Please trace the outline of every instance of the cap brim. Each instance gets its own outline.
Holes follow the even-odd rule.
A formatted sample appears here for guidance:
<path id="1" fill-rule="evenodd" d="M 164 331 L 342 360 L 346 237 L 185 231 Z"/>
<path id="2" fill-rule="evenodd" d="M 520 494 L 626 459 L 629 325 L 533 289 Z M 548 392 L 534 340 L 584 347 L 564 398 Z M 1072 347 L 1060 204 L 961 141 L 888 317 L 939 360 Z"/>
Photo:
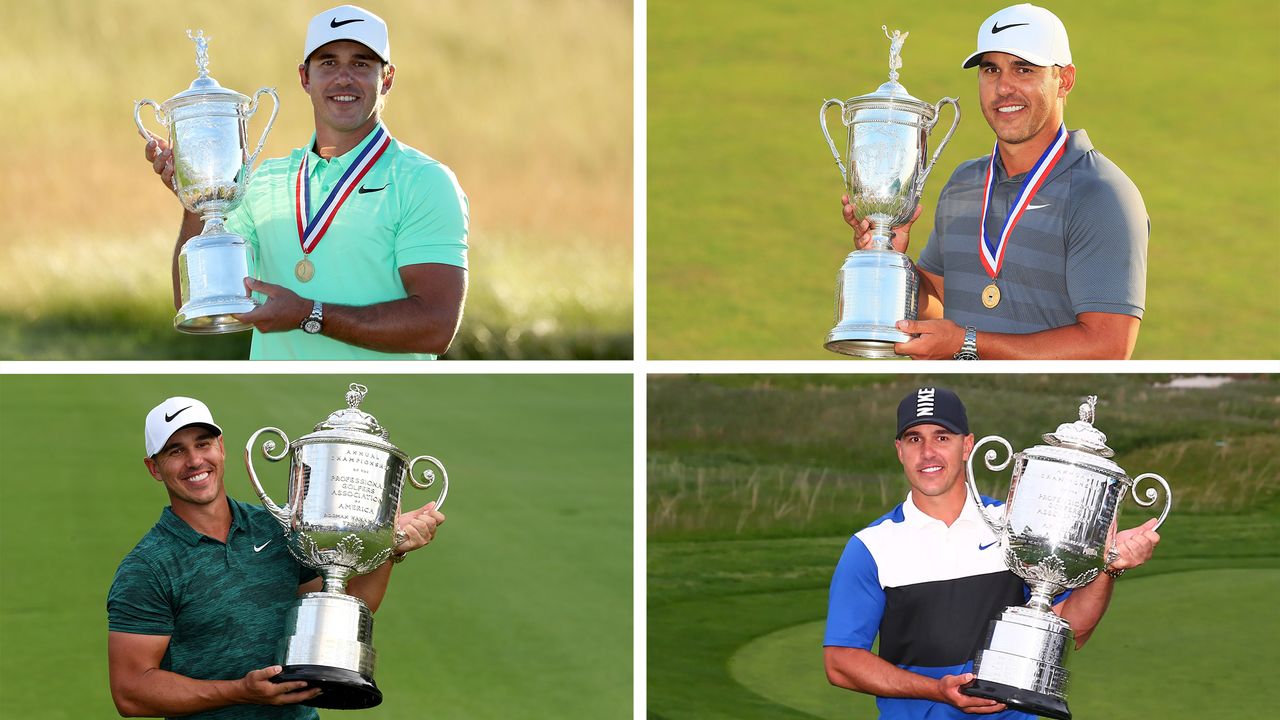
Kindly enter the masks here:
<path id="1" fill-rule="evenodd" d="M 991 48 L 992 49 L 980 50 L 968 56 L 962 65 L 962 69 L 966 69 L 977 66 L 980 62 L 981 56 L 988 52 L 1000 52 L 1013 55 L 1021 59 L 1041 67 L 1047 67 L 1055 64 L 1040 56 L 1034 55 L 1013 49 Z"/>
<path id="2" fill-rule="evenodd" d="M 216 425 L 211 423 L 200 421 L 195 421 L 174 429 L 157 450 L 149 457 L 154 457 L 167 446 L 172 437 L 179 432 L 189 427 L 196 426 L 206 427 L 215 432 L 216 436 L 224 435 L 222 429 Z"/>
<path id="3" fill-rule="evenodd" d="M 937 425 L 943 427 L 956 434 L 963 435 L 968 434 L 967 431 L 963 430 L 948 420 L 937 418 L 920 418 L 912 421 L 900 429 L 895 439 L 900 439 L 905 432 L 915 426 L 926 424 Z"/>

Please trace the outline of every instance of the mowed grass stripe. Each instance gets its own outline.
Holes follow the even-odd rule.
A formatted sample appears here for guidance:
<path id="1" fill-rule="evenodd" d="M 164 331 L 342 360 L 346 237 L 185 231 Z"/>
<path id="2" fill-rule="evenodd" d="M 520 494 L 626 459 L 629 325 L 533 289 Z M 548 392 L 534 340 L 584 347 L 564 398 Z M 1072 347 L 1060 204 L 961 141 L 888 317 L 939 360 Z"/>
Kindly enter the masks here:
<path id="1" fill-rule="evenodd" d="M 256 504 L 242 461 L 243 445 L 254 429 L 275 424 L 296 439 L 341 405 L 347 382 L 361 381 L 371 389 L 362 407 L 389 429 L 391 441 L 410 455 L 436 454 L 449 470 L 452 485 L 445 509 L 449 519 L 436 544 L 396 568 L 386 600 L 376 616 L 377 680 L 387 697 L 384 707 L 367 712 L 370 718 L 402 718 L 405 707 L 446 707 L 446 716 L 480 718 L 629 717 L 631 710 L 631 379 L 606 376 L 469 376 L 423 377 L 347 375 L 290 377 L 73 376 L 0 378 L 0 449 L 7 466 L 0 488 L 0 577 L 6 592 L 0 602 L 0 634 L 7 652 L 0 654 L 0 716 L 93 718 L 112 714 L 105 665 L 105 596 L 118 562 L 156 520 L 168 499 L 142 466 L 141 421 L 151 406 L 168 395 L 184 394 L 206 399 L 225 432 L 228 458 L 226 480 L 231 495 Z M 283 501 L 287 463 L 268 463 L 258 455 L 253 462 L 270 495 Z M 437 494 L 405 487 L 403 505 L 417 507 Z"/>

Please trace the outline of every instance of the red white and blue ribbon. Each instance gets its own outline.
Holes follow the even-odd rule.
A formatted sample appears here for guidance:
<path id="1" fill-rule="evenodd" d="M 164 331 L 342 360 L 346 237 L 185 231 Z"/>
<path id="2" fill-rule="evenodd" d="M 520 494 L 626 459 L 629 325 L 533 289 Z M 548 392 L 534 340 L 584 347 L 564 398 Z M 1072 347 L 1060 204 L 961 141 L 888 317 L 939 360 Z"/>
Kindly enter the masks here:
<path id="1" fill-rule="evenodd" d="M 981 216 L 979 241 L 981 261 L 987 273 L 994 279 L 1000 272 L 1008 240 L 1026 208 L 1054 167 L 1063 155 L 1068 137 L 1065 125 L 1061 125 L 1053 141 L 1028 172 L 1014 201 L 996 242 L 992 241 L 986 230 L 986 219 L 994 182 L 994 163 L 999 146 L 995 145 L 987 170 Z"/>
<path id="2" fill-rule="evenodd" d="M 323 202 L 315 216 L 311 217 L 311 208 L 309 186 L 309 163 L 310 151 L 304 153 L 295 184 L 295 214 L 300 243 L 304 255 L 312 252 L 326 232 L 341 206 L 361 180 L 374 165 L 391 142 L 391 136 L 380 123 L 371 140 L 358 155 Z"/>

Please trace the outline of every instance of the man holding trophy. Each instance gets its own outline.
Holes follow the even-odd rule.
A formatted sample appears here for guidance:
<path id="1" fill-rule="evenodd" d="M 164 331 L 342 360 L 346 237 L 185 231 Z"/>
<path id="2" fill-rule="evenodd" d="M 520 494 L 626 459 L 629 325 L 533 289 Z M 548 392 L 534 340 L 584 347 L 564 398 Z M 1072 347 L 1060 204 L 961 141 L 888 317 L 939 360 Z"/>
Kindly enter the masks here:
<path id="1" fill-rule="evenodd" d="M 385 21 L 360 7 L 343 5 L 314 16 L 308 27 L 298 77 L 313 106 L 315 132 L 311 143 L 286 157 L 265 160 L 226 219 L 226 232 L 243 237 L 256 266 L 255 277 L 244 279 L 244 288 L 266 298 L 259 307 L 227 316 L 222 331 L 235 322 L 254 326 L 250 359 L 433 359 L 449 347 L 460 323 L 467 282 L 468 201 L 451 169 L 393 138 L 379 117 L 395 76 Z M 174 189 L 175 151 L 180 169 L 192 162 L 182 152 L 197 152 L 152 136 L 145 155 L 168 188 Z M 186 208 L 172 268 L 176 305 L 182 305 L 187 275 L 183 245 L 201 233 L 201 216 Z"/>
<path id="2" fill-rule="evenodd" d="M 205 404 L 189 397 L 173 397 L 156 406 L 145 418 L 145 464 L 152 477 L 164 485 L 170 501 L 156 524 L 120 564 L 108 596 L 108 656 L 111 694 L 121 715 L 238 718 L 317 718 L 316 711 L 299 703 L 325 707 L 320 689 L 305 681 L 272 682 L 283 669 L 274 659 L 286 626 L 286 616 L 302 594 L 321 590 L 319 573 L 295 560 L 279 523 L 265 508 L 228 499 L 224 485 L 225 454 L 222 433 Z M 431 503 L 397 517 L 393 560 L 428 544 L 445 517 Z M 349 579 L 345 591 L 371 611 L 377 609 L 387 589 L 392 559 L 371 572 Z"/>
<path id="3" fill-rule="evenodd" d="M 900 319 L 896 328 L 915 337 L 895 346 L 896 353 L 918 359 L 1127 359 L 1132 354 L 1144 308 L 1149 220 L 1139 191 L 1125 174 L 1093 147 L 1084 130 L 1067 131 L 1064 122 L 1065 101 L 1076 80 L 1065 26 L 1051 11 L 1024 3 L 997 11 L 978 30 L 977 50 L 964 61 L 963 68 L 977 67 L 982 113 L 997 137 L 992 155 L 960 164 L 940 193 L 932 236 L 919 258 L 919 319 Z M 872 224 L 847 196 L 843 200 L 844 219 L 854 228 L 859 251 L 872 245 Z M 892 249 L 905 254 L 919 207 L 909 221 L 893 229 Z"/>
<path id="4" fill-rule="evenodd" d="M 990 624 L 1008 606 L 1021 606 L 1029 595 L 1028 582 L 1009 568 L 1005 544 L 990 530 L 991 518 L 1007 510 L 1002 502 L 971 492 L 963 476 L 975 445 L 962 401 L 948 389 L 925 387 L 908 394 L 898 406 L 897 454 L 911 489 L 905 501 L 850 539 L 832 577 L 824 648 L 826 674 L 831 684 L 876 696 L 882 718 L 937 718 L 999 713 L 1002 718 L 1034 718 L 1044 707 L 1025 700 L 1036 693 L 1010 693 L 1009 697 L 1036 714 L 1021 712 L 995 700 L 966 694 L 982 672 L 998 669 L 995 651 L 981 649 Z M 1056 518 L 1063 527 L 1087 526 L 1109 540 L 1115 551 L 1103 559 L 1092 546 L 1097 567 L 1053 598 L 1052 613 L 1070 625 L 1064 637 L 1078 649 L 1089 637 L 1108 607 L 1116 576 L 1149 560 L 1159 540 L 1156 518 L 1128 531 L 1114 532 L 1116 493 L 1093 493 L 1111 498 L 1106 511 L 1079 510 L 1077 517 Z M 1026 661 L 1031 677 L 1047 676 L 1054 667 L 1064 679 L 1052 688 L 1051 706 L 1060 704 L 1065 718 L 1065 672 L 1060 669 L 1062 658 L 1048 656 Z M 1051 515 L 1073 505 L 1068 500 L 1041 507 L 1020 499 L 1008 507 Z M 1072 486 L 1064 472 L 1052 477 L 1056 487 Z M 976 654 L 988 668 L 979 670 L 973 663 Z M 879 634 L 878 655 L 870 650 Z"/>

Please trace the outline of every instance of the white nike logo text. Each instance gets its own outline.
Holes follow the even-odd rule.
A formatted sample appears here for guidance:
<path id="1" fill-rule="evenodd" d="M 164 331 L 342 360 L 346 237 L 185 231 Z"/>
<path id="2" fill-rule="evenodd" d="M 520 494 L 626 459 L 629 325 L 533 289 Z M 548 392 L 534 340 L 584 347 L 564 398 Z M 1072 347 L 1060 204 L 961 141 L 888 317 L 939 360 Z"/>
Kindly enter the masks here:
<path id="1" fill-rule="evenodd" d="M 1049 207 L 1049 204 L 1043 204 L 1041 205 L 1027 205 L 1027 210 L 1041 209 L 1039 208 Z"/>
<path id="2" fill-rule="evenodd" d="M 259 552 L 263 549 L 268 545 L 269 545 L 272 540 L 268 540 L 268 541 L 264 543 L 260 546 L 255 546 L 254 551 L 255 553 Z"/>

